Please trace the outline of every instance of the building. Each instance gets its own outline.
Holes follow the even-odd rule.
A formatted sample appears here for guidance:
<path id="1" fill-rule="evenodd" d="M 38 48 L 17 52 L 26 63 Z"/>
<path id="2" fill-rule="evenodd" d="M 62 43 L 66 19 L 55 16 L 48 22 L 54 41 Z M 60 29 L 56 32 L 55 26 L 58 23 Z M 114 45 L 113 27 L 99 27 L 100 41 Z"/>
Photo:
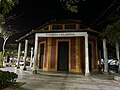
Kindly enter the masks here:
<path id="1" fill-rule="evenodd" d="M 98 70 L 98 60 L 97 41 L 97 35 L 98 33 L 96 31 L 92 30 L 81 24 L 80 20 L 68 19 L 64 19 L 66 20 L 62 20 L 52 21 L 47 23 L 28 33 L 16 41 L 19 42 L 19 48 L 18 52 L 21 52 L 20 51 L 21 44 L 20 43 L 25 41 L 25 56 L 23 57 L 26 57 L 28 44 L 32 44 L 34 47 L 34 57 L 33 70 L 35 71 L 38 69 L 40 69 L 44 71 L 55 71 L 55 72 L 59 71 L 63 71 L 79 73 L 85 73 L 85 75 L 89 75 L 90 73 Z M 19 53 L 18 54 L 18 59 L 19 57 Z M 31 57 L 32 59 L 32 54 Z"/>

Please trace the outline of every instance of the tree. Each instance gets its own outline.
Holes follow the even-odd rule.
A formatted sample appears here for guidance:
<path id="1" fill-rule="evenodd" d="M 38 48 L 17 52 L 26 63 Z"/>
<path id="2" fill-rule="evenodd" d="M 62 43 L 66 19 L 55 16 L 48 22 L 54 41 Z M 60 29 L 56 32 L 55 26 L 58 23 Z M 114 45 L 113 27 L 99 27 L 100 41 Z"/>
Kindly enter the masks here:
<path id="1" fill-rule="evenodd" d="M 17 49 L 18 45 L 16 44 L 8 43 L 10 44 L 6 44 L 5 49 L 6 47 L 5 51 L 5 55 L 9 55 L 11 57 L 16 57 L 17 55 Z"/>
<path id="2" fill-rule="evenodd" d="M 4 23 L 5 25 L 5 19 L 4 15 L 10 11 L 11 9 L 12 11 L 12 9 L 15 5 L 16 3 L 17 5 L 19 0 L 0 0 L 0 38 L 1 36 L 4 40 L 3 45 L 3 49 L 2 60 L 4 55 L 4 50 L 5 44 L 8 39 L 12 34 L 12 32 L 10 31 L 4 30 L 6 29 L 1 28 Z"/>
<path id="3" fill-rule="evenodd" d="M 2 47 L 3 51 L 2 56 L 2 60 L 4 58 L 5 48 L 6 43 L 10 36 L 16 33 L 18 33 L 18 31 L 14 30 L 11 26 L 7 26 L 5 29 L 5 27 L 1 27 L 1 30 L 0 37 L 3 38 L 3 46 Z"/>
<path id="4" fill-rule="evenodd" d="M 72 12 L 78 13 L 76 12 L 78 12 L 77 5 L 79 1 L 80 3 L 80 0 L 60 0 L 61 3 L 63 8 L 64 8 L 71 11 Z"/>
<path id="5" fill-rule="evenodd" d="M 104 32 L 101 33 L 102 37 L 106 38 L 108 41 L 108 43 L 113 45 L 117 42 L 120 43 L 120 20 L 119 20 L 114 23 L 110 25 L 107 25 L 106 30 L 105 28 Z"/>
<path id="6" fill-rule="evenodd" d="M 4 24 L 5 22 L 4 14 L 5 15 L 7 13 L 11 10 L 12 10 L 12 8 L 16 5 L 14 4 L 18 4 L 18 0 L 0 0 L 0 24 Z"/>
<path id="7" fill-rule="evenodd" d="M 14 4 L 18 4 L 18 0 L 0 0 L 0 7 L 2 12 L 0 12 L 4 14 L 7 13 L 11 10 L 12 10 L 12 8 L 16 5 Z"/>
<path id="8" fill-rule="evenodd" d="M 6 42 L 8 39 L 12 34 L 12 32 L 11 31 L 3 30 L 2 30 L 0 38 L 1 36 L 4 40 L 3 45 L 3 55 L 4 57 L 5 48 L 4 50 Z"/>
<path id="9" fill-rule="evenodd" d="M 104 38 L 106 38 L 109 44 L 116 46 L 116 58 L 118 59 L 119 63 L 119 72 L 120 70 L 120 62 L 119 51 L 120 37 L 120 19 L 118 20 L 114 23 L 110 25 L 107 25 L 107 26 L 104 32 L 101 33 L 101 36 Z"/>
<path id="10" fill-rule="evenodd" d="M 3 14 L 0 14 L 0 24 L 4 24 L 5 22 L 5 20 Z"/>

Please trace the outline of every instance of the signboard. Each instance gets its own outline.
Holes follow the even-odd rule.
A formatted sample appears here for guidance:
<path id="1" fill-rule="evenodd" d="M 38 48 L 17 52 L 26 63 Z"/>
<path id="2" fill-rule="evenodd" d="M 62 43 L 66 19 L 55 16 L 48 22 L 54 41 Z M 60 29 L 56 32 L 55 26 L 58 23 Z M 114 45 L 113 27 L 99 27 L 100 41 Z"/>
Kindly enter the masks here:
<path id="1" fill-rule="evenodd" d="M 72 37 L 85 36 L 87 35 L 87 32 L 63 32 L 59 33 L 37 33 L 37 36 L 40 37 Z"/>

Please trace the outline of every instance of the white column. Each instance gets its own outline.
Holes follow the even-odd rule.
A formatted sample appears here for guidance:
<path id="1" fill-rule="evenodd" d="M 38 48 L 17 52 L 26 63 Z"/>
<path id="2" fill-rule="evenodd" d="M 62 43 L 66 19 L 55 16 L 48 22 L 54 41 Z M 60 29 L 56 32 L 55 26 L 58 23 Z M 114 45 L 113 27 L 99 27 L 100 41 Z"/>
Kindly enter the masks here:
<path id="1" fill-rule="evenodd" d="M 103 39 L 103 48 L 104 60 L 104 71 L 107 75 L 108 71 L 108 63 L 107 50 L 106 43 L 106 39 Z"/>
<path id="2" fill-rule="evenodd" d="M 25 40 L 25 49 L 23 61 L 24 61 L 24 65 L 23 70 L 26 70 L 26 62 L 27 54 L 28 44 L 28 40 Z"/>
<path id="3" fill-rule="evenodd" d="M 31 47 L 31 56 L 30 63 L 30 67 L 32 67 L 33 59 L 33 47 Z"/>
<path id="4" fill-rule="evenodd" d="M 21 48 L 21 44 L 20 42 L 18 47 L 18 51 L 17 64 L 17 68 L 21 68 L 19 67 L 20 59 Z"/>
<path id="5" fill-rule="evenodd" d="M 88 46 L 88 34 L 86 34 L 85 37 L 85 76 L 89 76 L 90 75 L 89 66 L 89 59 Z"/>
<path id="6" fill-rule="evenodd" d="M 120 71 L 120 63 L 119 50 L 119 46 L 117 42 L 116 45 L 116 57 L 119 63 L 118 65 L 119 65 L 118 71 Z"/>
<path id="7" fill-rule="evenodd" d="M 35 44 L 34 51 L 34 55 L 33 68 L 33 73 L 36 74 L 37 72 L 36 62 L 37 58 L 37 53 L 38 49 L 37 51 L 38 45 L 38 37 L 36 33 L 35 35 Z"/>

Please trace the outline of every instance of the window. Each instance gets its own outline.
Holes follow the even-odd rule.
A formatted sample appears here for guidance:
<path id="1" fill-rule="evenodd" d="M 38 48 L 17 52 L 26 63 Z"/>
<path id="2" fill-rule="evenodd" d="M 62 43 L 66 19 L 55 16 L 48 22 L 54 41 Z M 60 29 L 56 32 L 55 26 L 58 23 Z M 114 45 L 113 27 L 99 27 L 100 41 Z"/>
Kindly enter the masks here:
<path id="1" fill-rule="evenodd" d="M 54 30 L 59 29 L 63 29 L 62 25 L 53 25 L 52 28 Z"/>
<path id="2" fill-rule="evenodd" d="M 76 29 L 76 24 L 66 24 L 65 27 L 65 29 Z"/>
<path id="3" fill-rule="evenodd" d="M 77 25 L 77 29 L 80 29 L 81 27 L 78 23 Z"/>

